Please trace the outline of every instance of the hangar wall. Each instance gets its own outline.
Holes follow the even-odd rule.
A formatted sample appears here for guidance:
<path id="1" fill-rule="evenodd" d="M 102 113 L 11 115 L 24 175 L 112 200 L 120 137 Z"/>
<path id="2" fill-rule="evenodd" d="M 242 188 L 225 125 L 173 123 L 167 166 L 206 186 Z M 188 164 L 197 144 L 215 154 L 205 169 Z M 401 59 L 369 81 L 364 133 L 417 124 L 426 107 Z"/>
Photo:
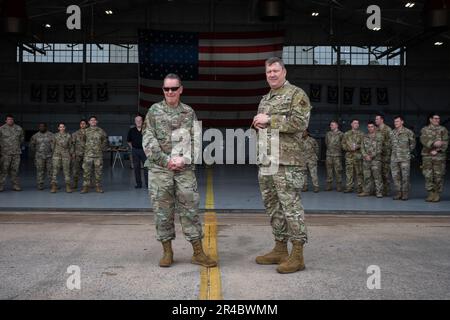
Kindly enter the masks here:
<path id="1" fill-rule="evenodd" d="M 1 40 L 0 63 L 0 114 L 13 113 L 26 130 L 35 130 L 38 121 L 48 122 L 53 131 L 58 121 L 65 121 L 70 131 L 76 129 L 80 118 L 95 114 L 99 116 L 100 125 L 111 135 L 125 135 L 137 110 L 137 80 L 138 64 L 80 64 L 16 63 L 16 46 L 9 41 Z M 406 67 L 368 66 L 340 66 L 341 85 L 356 87 L 352 105 L 339 107 L 326 102 L 326 85 L 337 85 L 339 73 L 337 66 L 288 66 L 288 79 L 303 88 L 309 94 L 309 83 L 320 83 L 323 87 L 321 102 L 314 103 L 314 111 L 311 121 L 311 132 L 318 136 L 325 134 L 329 120 L 340 117 L 344 124 L 354 116 L 367 121 L 375 111 L 385 111 L 389 123 L 393 114 L 401 113 L 405 115 L 408 123 L 418 130 L 426 120 L 425 115 L 430 110 L 441 112 L 444 123 L 450 119 L 450 46 L 435 47 L 430 40 L 408 49 Z M 364 31 L 364 27 L 334 22 L 332 39 L 326 21 L 312 24 L 305 13 L 287 10 L 284 23 L 262 23 L 254 13 L 254 1 L 231 1 L 227 3 L 217 2 L 214 7 L 204 5 L 200 2 L 177 3 L 177 9 L 173 11 L 173 3 L 167 2 L 150 5 L 143 9 L 132 8 L 108 20 L 96 21 L 95 28 L 96 40 L 107 42 L 136 42 L 136 29 L 145 27 L 158 29 L 204 31 L 233 31 L 286 29 L 286 45 L 373 44 L 383 45 L 383 37 L 373 32 Z M 81 84 L 84 78 L 87 83 L 108 82 L 110 101 L 98 103 L 34 103 L 30 101 L 30 88 L 32 83 L 53 84 Z M 389 94 L 389 106 L 377 106 L 373 100 L 371 106 L 359 106 L 358 87 L 387 87 Z M 65 20 L 62 14 L 61 24 L 44 36 L 47 42 L 73 42 L 86 40 L 84 31 L 69 32 L 64 28 Z M 365 21 L 361 15 L 361 24 Z"/>

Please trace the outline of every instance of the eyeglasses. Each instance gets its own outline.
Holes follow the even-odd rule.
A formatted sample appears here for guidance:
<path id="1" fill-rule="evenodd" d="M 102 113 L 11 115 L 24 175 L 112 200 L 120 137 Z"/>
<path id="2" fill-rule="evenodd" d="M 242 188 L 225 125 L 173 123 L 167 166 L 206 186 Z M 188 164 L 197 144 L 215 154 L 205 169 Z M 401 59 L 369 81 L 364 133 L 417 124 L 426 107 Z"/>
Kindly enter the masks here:
<path id="1" fill-rule="evenodd" d="M 163 87 L 163 90 L 166 92 L 172 91 L 173 92 L 177 91 L 180 87 L 179 86 L 177 87 Z"/>

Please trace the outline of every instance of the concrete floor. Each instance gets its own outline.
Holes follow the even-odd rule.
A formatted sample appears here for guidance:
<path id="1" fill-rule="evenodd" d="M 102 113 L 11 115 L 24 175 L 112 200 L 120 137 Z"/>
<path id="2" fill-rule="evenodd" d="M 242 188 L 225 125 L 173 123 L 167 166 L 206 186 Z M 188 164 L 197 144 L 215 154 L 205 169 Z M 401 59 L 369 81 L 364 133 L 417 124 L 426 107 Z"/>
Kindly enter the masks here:
<path id="1" fill-rule="evenodd" d="M 6 191 L 0 193 L 0 210 L 90 210 L 117 211 L 149 211 L 151 204 L 147 190 L 134 188 L 134 175 L 126 160 L 124 169 L 119 166 L 111 168 L 108 161 L 105 161 L 104 178 L 104 194 L 91 193 L 83 195 L 78 192 L 69 194 L 62 191 L 52 195 L 48 189 L 41 191 L 36 191 L 35 170 L 31 163 L 23 162 L 21 170 L 21 178 L 24 191 L 20 192 L 12 192 L 8 183 Z M 417 168 L 413 168 L 412 173 L 412 189 L 409 201 L 393 201 L 391 197 L 379 199 L 372 197 L 358 198 L 355 193 L 349 194 L 322 191 L 317 193 L 310 192 L 302 193 L 303 204 L 307 212 L 334 213 L 396 213 L 400 212 L 406 214 L 450 214 L 450 175 L 447 174 L 442 199 L 440 203 L 428 203 L 424 201 L 426 194 L 424 187 L 424 178 Z M 234 211 L 249 212 L 263 212 L 263 207 L 257 179 L 257 166 L 243 165 L 223 165 L 213 167 L 213 186 L 216 210 L 226 212 Z M 197 177 L 201 201 L 200 207 L 205 208 L 206 178 L 205 167 L 197 167 Z M 325 182 L 325 169 L 322 165 L 319 169 L 319 180 L 323 191 Z"/>
<path id="2" fill-rule="evenodd" d="M 384 216 L 306 215 L 310 241 L 305 248 L 306 270 L 291 275 L 279 275 L 273 266 L 262 266 L 254 264 L 254 257 L 272 247 L 272 238 L 267 216 L 259 214 L 235 214 L 218 214 L 218 246 L 223 298 L 229 299 L 450 299 L 450 216 Z M 160 245 L 155 239 L 155 230 L 152 214 L 132 213 L 103 214 L 88 212 L 21 213 L 3 211 L 0 216 L 0 299 L 197 299 L 199 295 L 200 267 L 190 264 L 191 249 L 181 234 L 177 223 L 178 238 L 174 241 L 175 263 L 171 268 L 159 268 L 157 264 L 161 253 Z M 67 269 L 71 264 L 81 267 L 81 290 L 66 289 Z M 381 289 L 369 290 L 365 284 L 369 275 L 365 272 L 369 265 L 379 265 L 381 272 Z"/>

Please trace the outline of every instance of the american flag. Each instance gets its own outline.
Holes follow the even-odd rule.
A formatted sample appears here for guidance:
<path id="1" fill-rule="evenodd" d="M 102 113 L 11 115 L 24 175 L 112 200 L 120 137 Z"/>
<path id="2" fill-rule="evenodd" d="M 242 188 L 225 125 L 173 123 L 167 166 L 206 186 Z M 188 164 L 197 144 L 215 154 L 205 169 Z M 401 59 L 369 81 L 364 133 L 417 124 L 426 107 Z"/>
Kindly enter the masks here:
<path id="1" fill-rule="evenodd" d="M 267 58 L 275 56 L 281 57 L 283 46 L 283 32 L 278 31 L 235 33 L 206 33 L 139 30 L 139 102 L 141 107 L 148 108 L 154 103 L 163 100 L 162 85 L 162 80 L 167 73 L 176 73 L 182 78 L 184 88 L 181 101 L 191 106 L 196 112 L 199 119 L 203 121 L 203 126 L 249 126 L 254 115 L 261 97 L 270 90 L 265 79 L 265 68 L 264 63 Z"/>

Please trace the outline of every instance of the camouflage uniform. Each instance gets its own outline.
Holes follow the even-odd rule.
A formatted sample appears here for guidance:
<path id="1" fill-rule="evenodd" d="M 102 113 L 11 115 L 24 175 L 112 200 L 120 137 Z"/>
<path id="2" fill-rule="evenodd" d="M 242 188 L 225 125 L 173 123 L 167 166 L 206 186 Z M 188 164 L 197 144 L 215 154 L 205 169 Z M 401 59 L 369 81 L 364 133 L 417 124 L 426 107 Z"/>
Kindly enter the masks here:
<path id="1" fill-rule="evenodd" d="M 5 124 L 0 127 L 0 150 L 1 154 L 0 159 L 0 189 L 3 190 L 7 175 L 9 174 L 14 188 L 16 189 L 20 188 L 19 183 L 18 173 L 19 173 L 21 149 L 21 145 L 24 141 L 24 133 L 21 127 L 15 124 L 12 126 Z"/>
<path id="2" fill-rule="evenodd" d="M 383 136 L 378 131 L 373 134 L 367 133 L 363 138 L 361 146 L 361 150 L 363 161 L 363 178 L 364 176 L 363 193 L 366 194 L 371 194 L 373 191 L 373 184 L 375 184 L 375 192 L 377 197 L 381 197 L 383 193 L 383 187 L 381 174 L 382 160 L 382 156 Z M 365 157 L 370 156 L 372 160 L 366 160 Z"/>
<path id="3" fill-rule="evenodd" d="M 391 174 L 390 169 L 391 149 L 390 138 L 390 134 L 392 130 L 388 125 L 384 124 L 378 127 L 378 131 L 382 134 L 383 140 L 382 148 L 381 153 L 381 173 L 383 185 L 383 194 L 388 196 L 390 189 L 390 178 Z"/>
<path id="4" fill-rule="evenodd" d="M 390 137 L 390 142 L 392 147 L 391 156 L 391 170 L 393 182 L 397 192 L 408 197 L 410 178 L 410 165 L 411 153 L 414 149 L 416 144 L 414 133 L 407 128 L 403 127 L 401 128 L 392 130 Z"/>
<path id="5" fill-rule="evenodd" d="M 85 143 L 86 140 L 85 135 L 85 129 L 80 129 L 72 134 L 72 139 L 74 147 L 74 157 L 72 160 L 72 171 L 73 183 L 75 189 L 78 184 L 79 177 L 82 172 L 82 167 L 84 155 Z"/>
<path id="6" fill-rule="evenodd" d="M 318 190 L 319 186 L 317 171 L 317 165 L 319 153 L 319 145 L 315 139 L 308 135 L 307 137 L 302 139 L 301 143 L 302 147 L 302 151 L 304 154 L 306 167 L 310 174 L 313 185 L 315 191 Z M 308 175 L 305 171 L 303 189 L 306 190 L 308 186 Z"/>
<path id="7" fill-rule="evenodd" d="M 38 132 L 32 136 L 29 145 L 31 153 L 35 153 L 35 163 L 37 175 L 37 182 L 38 188 L 42 189 L 44 184 L 45 173 L 51 182 L 52 170 L 52 159 L 54 139 L 54 134 L 48 131 L 44 132 L 46 133 Z"/>
<path id="8" fill-rule="evenodd" d="M 343 133 L 339 130 L 335 131 L 337 132 L 328 131 L 325 138 L 326 150 L 326 161 L 327 181 L 327 185 L 331 186 L 333 179 L 333 171 L 336 178 L 336 183 L 339 189 L 342 183 L 342 145 Z"/>
<path id="9" fill-rule="evenodd" d="M 345 157 L 346 179 L 346 191 L 349 192 L 352 190 L 355 180 L 356 180 L 357 190 L 358 193 L 362 191 L 362 183 L 363 179 L 362 170 L 362 166 L 361 145 L 363 136 L 363 132 L 359 130 L 348 130 L 344 135 L 342 141 L 342 147 L 344 151 L 346 151 Z M 356 149 L 354 152 L 352 149 L 352 145 L 356 145 Z M 355 178 L 356 173 L 356 179 Z"/>
<path id="10" fill-rule="evenodd" d="M 422 129 L 420 139 L 421 143 L 423 146 L 421 154 L 422 154 L 422 171 L 425 178 L 425 187 L 428 192 L 434 192 L 440 195 L 443 189 L 443 185 L 446 168 L 446 153 L 448 146 L 448 132 L 446 128 L 442 126 L 435 126 L 430 124 Z M 444 141 L 444 145 L 439 148 L 434 147 L 433 144 L 437 141 Z M 430 152 L 434 150 L 438 151 L 436 155 L 432 156 Z"/>
<path id="11" fill-rule="evenodd" d="M 85 147 L 82 167 L 83 171 L 83 187 L 89 187 L 91 179 L 92 171 L 92 166 L 94 166 L 95 182 L 97 186 L 100 186 L 102 181 L 103 163 L 103 152 L 107 147 L 107 135 L 104 130 L 98 127 L 89 127 L 85 129 Z"/>
<path id="12" fill-rule="evenodd" d="M 164 100 L 152 105 L 147 114 L 143 126 L 143 148 L 147 158 L 144 166 L 150 170 L 149 179 L 150 195 L 156 220 L 157 240 L 163 242 L 171 241 L 176 238 L 174 222 L 175 212 L 179 213 L 180 221 L 185 238 L 190 242 L 201 240 L 203 236 L 201 221 L 198 214 L 199 198 L 195 173 L 195 167 L 193 159 L 194 129 L 197 120 L 194 110 L 189 106 L 180 102 L 177 107 L 171 107 Z M 174 144 L 179 142 L 173 135 L 186 130 L 184 136 L 190 135 L 190 141 L 185 141 L 191 145 L 191 154 L 186 154 L 176 148 Z M 175 156 L 182 156 L 185 160 L 185 168 L 181 171 L 172 171 L 167 168 L 170 158 Z"/>
<path id="13" fill-rule="evenodd" d="M 62 133 L 59 132 L 54 135 L 54 142 L 52 162 L 53 171 L 52 176 L 52 184 L 57 184 L 57 176 L 62 167 L 66 184 L 70 184 L 71 177 L 70 174 L 70 168 L 71 156 L 73 153 L 73 145 L 71 136 L 68 132 Z"/>
<path id="14" fill-rule="evenodd" d="M 260 165 L 258 174 L 260 189 L 266 211 L 271 216 L 271 224 L 275 240 L 285 242 L 289 240 L 294 241 L 307 242 L 307 230 L 304 221 L 304 211 L 301 201 L 300 189 L 304 182 L 305 168 L 305 158 L 301 151 L 301 141 L 303 132 L 308 127 L 311 107 L 309 99 L 304 91 L 286 81 L 282 87 L 272 90 L 262 98 L 257 113 L 267 113 L 270 117 L 270 126 L 266 129 L 259 130 L 259 135 L 265 130 L 269 135 L 273 129 L 279 130 L 279 167 L 277 173 L 270 175 L 264 174 L 264 165 Z"/>

